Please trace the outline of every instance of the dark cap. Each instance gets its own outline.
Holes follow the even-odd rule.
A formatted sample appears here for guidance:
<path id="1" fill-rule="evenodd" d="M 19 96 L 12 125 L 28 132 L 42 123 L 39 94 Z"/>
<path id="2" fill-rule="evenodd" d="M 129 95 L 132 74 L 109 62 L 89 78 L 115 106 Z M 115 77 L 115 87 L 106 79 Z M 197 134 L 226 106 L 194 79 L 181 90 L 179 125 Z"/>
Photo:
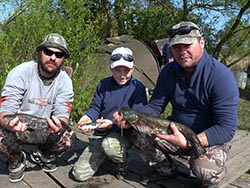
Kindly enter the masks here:
<path id="1" fill-rule="evenodd" d="M 69 56 L 69 52 L 67 48 L 67 43 L 65 39 L 60 35 L 56 33 L 53 33 L 49 34 L 45 37 L 43 42 L 37 47 L 36 51 L 38 52 L 42 49 L 46 47 L 52 47 L 57 48 L 61 50 L 65 53 L 65 58 L 68 58 Z"/>
<path id="2" fill-rule="evenodd" d="M 185 22 L 181 22 L 173 26 L 169 33 L 173 32 L 172 33 L 172 37 L 170 34 L 170 40 L 169 38 L 170 44 L 169 42 L 169 47 L 174 45 L 177 44 L 192 44 L 198 37 L 202 37 L 201 32 L 200 34 L 200 29 L 197 25 L 192 22 L 184 21 Z"/>

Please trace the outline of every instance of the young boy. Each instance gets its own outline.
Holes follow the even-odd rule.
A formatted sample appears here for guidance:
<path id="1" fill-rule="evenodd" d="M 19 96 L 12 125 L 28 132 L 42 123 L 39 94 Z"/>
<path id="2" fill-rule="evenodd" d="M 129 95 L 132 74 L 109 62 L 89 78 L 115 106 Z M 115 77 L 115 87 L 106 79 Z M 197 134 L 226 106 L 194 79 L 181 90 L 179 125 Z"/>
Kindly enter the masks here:
<path id="1" fill-rule="evenodd" d="M 118 47 L 111 53 L 110 67 L 112 76 L 103 79 L 99 82 L 89 109 L 82 118 L 78 121 L 78 127 L 84 134 L 93 130 L 89 128 L 84 128 L 84 124 L 92 122 L 100 123 L 100 126 L 96 129 L 94 131 L 93 137 L 91 137 L 89 146 L 85 149 L 78 160 L 74 165 L 72 173 L 76 180 L 80 181 L 84 181 L 91 177 L 92 177 L 106 157 L 117 165 L 117 173 L 116 177 L 120 179 L 124 178 L 127 170 L 127 164 L 128 160 L 127 153 L 127 149 L 131 146 L 130 137 L 131 128 L 124 127 L 120 127 L 113 122 L 113 113 L 119 110 L 123 105 L 135 109 L 139 108 L 147 102 L 146 91 L 145 86 L 139 81 L 132 76 L 134 69 L 134 60 L 132 51 L 128 48 L 122 47 Z"/>

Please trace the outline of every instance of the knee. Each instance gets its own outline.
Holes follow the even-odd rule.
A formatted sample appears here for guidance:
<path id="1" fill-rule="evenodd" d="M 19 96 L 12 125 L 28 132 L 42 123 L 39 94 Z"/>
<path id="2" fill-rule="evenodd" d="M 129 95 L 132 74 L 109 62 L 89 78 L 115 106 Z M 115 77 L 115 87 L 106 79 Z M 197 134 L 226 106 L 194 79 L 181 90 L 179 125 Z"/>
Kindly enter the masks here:
<path id="1" fill-rule="evenodd" d="M 119 153 L 121 149 L 120 150 L 120 145 L 118 141 L 117 140 L 113 138 L 108 138 L 108 137 L 104 139 L 101 146 L 103 149 L 103 150 L 107 156 L 112 158 L 114 156 L 118 153 Z"/>
<path id="2" fill-rule="evenodd" d="M 194 175 L 199 179 L 200 179 L 203 185 L 206 186 L 213 185 L 217 185 L 224 179 L 226 172 L 226 168 L 225 166 L 221 167 L 219 167 L 213 163 L 210 162 L 210 164 L 195 164 L 197 163 L 191 164 L 191 170 Z M 208 161 L 204 162 L 207 163 L 208 163 Z"/>

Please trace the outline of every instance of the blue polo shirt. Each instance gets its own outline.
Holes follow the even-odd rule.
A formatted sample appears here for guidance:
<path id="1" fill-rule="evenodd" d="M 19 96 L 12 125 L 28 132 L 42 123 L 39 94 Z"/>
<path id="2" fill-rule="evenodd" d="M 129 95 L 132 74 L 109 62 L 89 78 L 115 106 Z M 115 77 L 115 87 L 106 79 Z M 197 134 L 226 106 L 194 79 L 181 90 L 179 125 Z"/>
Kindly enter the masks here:
<path id="1" fill-rule="evenodd" d="M 170 102 L 172 106 L 171 120 L 181 123 L 191 128 L 197 134 L 205 131 L 210 146 L 222 144 L 231 140 L 233 137 L 237 128 L 238 115 L 237 117 L 238 109 L 239 92 L 236 81 L 232 73 L 228 68 L 204 51 L 203 55 L 197 66 L 189 84 L 189 85 L 185 82 L 183 69 L 175 62 L 166 65 L 161 71 L 153 94 L 147 106 L 140 110 L 144 112 L 159 117 L 164 110 L 167 104 Z"/>
<path id="2" fill-rule="evenodd" d="M 103 117 L 105 119 L 109 119 L 113 121 L 113 113 L 120 110 L 121 107 L 129 107 L 134 109 L 138 109 L 147 103 L 147 99 L 145 86 L 138 80 L 133 77 L 124 85 L 118 85 L 112 76 L 111 77 L 107 77 L 101 80 L 98 84 L 88 111 L 85 114 L 87 115 L 94 121 L 99 118 Z M 120 131 L 120 128 L 115 124 L 113 124 L 113 131 Z"/>

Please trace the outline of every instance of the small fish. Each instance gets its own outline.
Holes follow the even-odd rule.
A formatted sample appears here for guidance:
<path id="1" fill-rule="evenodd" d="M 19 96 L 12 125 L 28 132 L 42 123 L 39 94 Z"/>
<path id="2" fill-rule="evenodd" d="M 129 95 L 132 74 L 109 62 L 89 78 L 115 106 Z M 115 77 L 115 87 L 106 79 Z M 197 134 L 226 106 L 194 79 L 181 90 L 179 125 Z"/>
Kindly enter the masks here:
<path id="1" fill-rule="evenodd" d="M 81 130 L 87 129 L 91 128 L 89 129 L 94 129 L 98 128 L 101 124 L 102 123 L 93 122 L 92 123 L 82 124 L 81 126 Z"/>
<path id="2" fill-rule="evenodd" d="M 24 122 L 22 123 L 27 123 L 27 129 L 30 130 L 46 129 L 50 127 L 49 126 L 47 122 L 46 118 L 41 118 L 33 116 L 28 114 L 24 114 L 20 113 L 21 114 L 9 114 L 4 116 L 3 118 L 8 121 L 9 121 L 17 117 L 18 117 L 19 121 Z"/>
<path id="3" fill-rule="evenodd" d="M 127 107 L 122 107 L 120 110 L 123 119 L 129 122 L 134 128 L 140 132 L 142 132 L 149 135 L 158 134 L 172 134 L 172 131 L 170 127 L 170 123 L 173 122 L 181 133 L 189 140 L 192 146 L 192 149 L 195 156 L 198 157 L 206 152 L 205 148 L 201 145 L 200 141 L 197 136 L 191 129 L 186 126 L 179 123 L 155 117 Z"/>

